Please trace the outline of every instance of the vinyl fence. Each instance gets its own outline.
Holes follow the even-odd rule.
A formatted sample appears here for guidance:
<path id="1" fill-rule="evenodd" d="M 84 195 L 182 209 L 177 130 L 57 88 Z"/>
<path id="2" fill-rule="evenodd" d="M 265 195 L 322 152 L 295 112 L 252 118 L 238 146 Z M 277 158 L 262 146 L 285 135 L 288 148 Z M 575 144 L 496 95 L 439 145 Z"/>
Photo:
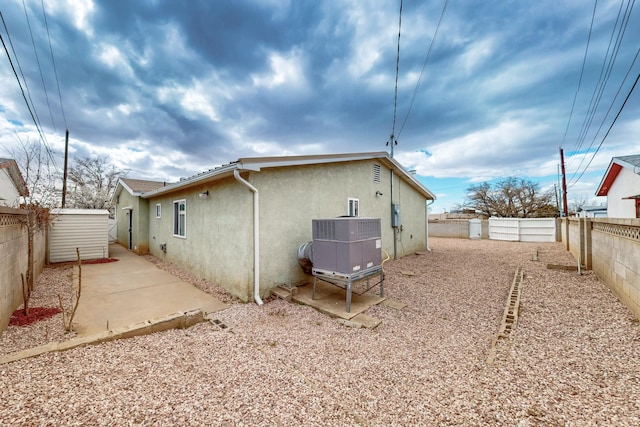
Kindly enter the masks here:
<path id="1" fill-rule="evenodd" d="M 556 218 L 495 218 L 493 217 L 489 219 L 489 239 L 494 240 L 532 242 L 556 242 Z"/>

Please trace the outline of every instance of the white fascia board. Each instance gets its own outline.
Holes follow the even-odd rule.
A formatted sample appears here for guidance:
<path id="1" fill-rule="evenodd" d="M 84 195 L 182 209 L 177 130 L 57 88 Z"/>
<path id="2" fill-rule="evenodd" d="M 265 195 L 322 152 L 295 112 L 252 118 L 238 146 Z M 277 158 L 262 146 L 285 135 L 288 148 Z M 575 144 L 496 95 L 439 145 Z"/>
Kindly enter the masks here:
<path id="1" fill-rule="evenodd" d="M 142 198 L 146 199 L 181 189 L 190 187 L 203 182 L 216 180 L 228 176 L 232 175 L 234 169 L 240 168 L 236 162 L 232 164 L 228 165 L 202 173 L 175 183 L 167 185 L 158 189 L 141 194 Z"/>

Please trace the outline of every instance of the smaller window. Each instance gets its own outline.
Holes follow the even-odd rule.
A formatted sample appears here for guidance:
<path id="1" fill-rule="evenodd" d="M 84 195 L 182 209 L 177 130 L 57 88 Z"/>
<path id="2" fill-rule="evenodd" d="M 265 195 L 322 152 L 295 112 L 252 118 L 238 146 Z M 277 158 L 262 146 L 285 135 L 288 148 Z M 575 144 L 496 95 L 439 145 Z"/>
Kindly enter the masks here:
<path id="1" fill-rule="evenodd" d="M 159 203 L 157 204 L 156 205 L 156 218 L 161 218 L 161 204 Z"/>
<path id="2" fill-rule="evenodd" d="M 359 199 L 355 198 L 348 198 L 348 213 L 347 211 L 348 216 L 352 216 L 356 217 L 359 216 Z"/>
<path id="3" fill-rule="evenodd" d="M 183 200 L 173 201 L 174 208 L 173 229 L 173 235 L 177 237 L 186 237 L 186 202 L 183 198 Z"/>

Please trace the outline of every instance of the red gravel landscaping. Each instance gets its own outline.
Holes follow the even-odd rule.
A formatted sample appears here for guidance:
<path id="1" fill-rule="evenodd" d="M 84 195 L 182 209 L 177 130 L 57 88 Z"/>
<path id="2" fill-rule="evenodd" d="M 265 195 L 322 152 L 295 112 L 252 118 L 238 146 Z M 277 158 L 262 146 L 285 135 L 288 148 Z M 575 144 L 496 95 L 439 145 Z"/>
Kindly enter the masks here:
<path id="1" fill-rule="evenodd" d="M 43 320 L 54 316 L 61 312 L 60 308 L 54 307 L 33 307 L 29 309 L 29 314 L 25 315 L 23 309 L 15 310 L 10 319 L 9 326 L 26 326 L 36 322 L 40 320 Z"/>

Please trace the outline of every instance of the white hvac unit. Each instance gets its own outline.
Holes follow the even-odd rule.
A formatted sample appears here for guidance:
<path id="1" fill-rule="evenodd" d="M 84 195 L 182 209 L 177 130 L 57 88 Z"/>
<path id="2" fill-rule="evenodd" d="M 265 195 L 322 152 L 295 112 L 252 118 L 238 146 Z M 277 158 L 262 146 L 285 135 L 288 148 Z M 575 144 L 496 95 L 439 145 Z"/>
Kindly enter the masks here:
<path id="1" fill-rule="evenodd" d="M 381 224 L 380 219 L 374 218 L 346 217 L 327 219 L 312 219 L 313 251 L 313 274 L 342 276 L 348 279 L 352 276 L 360 276 L 370 271 L 378 269 L 381 264 Z"/>

